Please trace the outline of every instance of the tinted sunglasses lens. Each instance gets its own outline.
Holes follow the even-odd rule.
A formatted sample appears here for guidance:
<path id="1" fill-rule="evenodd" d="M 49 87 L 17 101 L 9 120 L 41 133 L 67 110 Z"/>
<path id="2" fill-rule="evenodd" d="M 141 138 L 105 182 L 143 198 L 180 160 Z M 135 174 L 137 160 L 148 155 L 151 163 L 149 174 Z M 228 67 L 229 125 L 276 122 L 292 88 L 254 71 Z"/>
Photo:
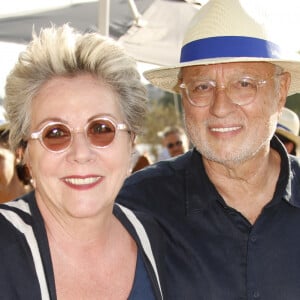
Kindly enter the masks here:
<path id="1" fill-rule="evenodd" d="M 108 120 L 102 119 L 98 119 L 93 121 L 88 125 L 87 132 L 87 138 L 89 139 L 90 143 L 96 147 L 105 147 L 112 143 L 116 133 L 116 129 L 113 123 Z"/>
<path id="2" fill-rule="evenodd" d="M 70 145 L 71 139 L 71 133 L 68 127 L 62 124 L 53 124 L 44 128 L 42 135 L 42 140 L 45 147 L 52 151 L 56 152 L 61 151 L 65 149 Z"/>
<path id="3" fill-rule="evenodd" d="M 167 148 L 170 149 L 171 149 L 175 146 L 181 146 L 182 145 L 182 141 L 176 141 L 175 143 L 171 143 L 167 144 Z"/>

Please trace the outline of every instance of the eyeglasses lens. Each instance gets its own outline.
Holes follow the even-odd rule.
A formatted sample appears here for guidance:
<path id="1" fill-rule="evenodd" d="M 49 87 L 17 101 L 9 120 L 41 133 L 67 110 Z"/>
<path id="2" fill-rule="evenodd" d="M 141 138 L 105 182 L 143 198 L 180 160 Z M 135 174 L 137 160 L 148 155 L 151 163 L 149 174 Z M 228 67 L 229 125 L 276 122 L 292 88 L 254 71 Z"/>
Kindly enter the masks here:
<path id="1" fill-rule="evenodd" d="M 236 103 L 240 105 L 244 105 L 249 103 L 250 102 L 255 98 L 257 91 L 257 83 L 255 80 L 248 78 L 244 78 L 239 80 L 231 82 L 228 86 L 227 89 L 228 96 Z"/>
<path id="2" fill-rule="evenodd" d="M 52 151 L 60 151 L 68 147 L 71 141 L 71 134 L 70 129 L 66 126 L 62 124 L 52 124 L 54 125 L 50 125 L 44 129 L 42 136 L 42 140 L 45 146 Z"/>
<path id="3" fill-rule="evenodd" d="M 115 127 L 110 121 L 106 120 L 94 120 L 88 125 L 87 132 L 87 136 L 91 144 L 92 144 L 97 147 L 104 147 L 109 145 L 113 140 L 115 136 L 116 131 Z"/>
<path id="4" fill-rule="evenodd" d="M 170 149 L 171 149 L 176 146 L 181 146 L 182 145 L 182 141 L 176 141 L 175 143 L 171 143 L 167 144 L 167 148 Z"/>

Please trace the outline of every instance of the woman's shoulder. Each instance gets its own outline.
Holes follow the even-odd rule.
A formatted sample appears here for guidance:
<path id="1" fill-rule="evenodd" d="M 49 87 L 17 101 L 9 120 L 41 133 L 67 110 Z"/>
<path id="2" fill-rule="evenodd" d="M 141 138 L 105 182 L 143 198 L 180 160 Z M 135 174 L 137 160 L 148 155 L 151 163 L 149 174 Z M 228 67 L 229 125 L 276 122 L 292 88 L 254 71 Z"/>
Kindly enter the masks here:
<path id="1" fill-rule="evenodd" d="M 0 215 L 1 215 L 6 218 L 6 220 L 12 223 L 17 223 L 17 220 L 22 219 L 26 217 L 31 215 L 31 206 L 35 200 L 33 191 L 28 193 L 29 194 L 25 194 L 13 200 L 0 204 Z"/>
<path id="2" fill-rule="evenodd" d="M 33 196 L 30 194 L 22 196 L 14 200 L 4 203 L 0 204 L 0 235 L 1 247 L 6 243 L 12 242 L 16 242 L 18 236 L 22 237 L 25 233 L 29 231 L 32 224 L 32 215 L 30 206 L 30 202 Z"/>

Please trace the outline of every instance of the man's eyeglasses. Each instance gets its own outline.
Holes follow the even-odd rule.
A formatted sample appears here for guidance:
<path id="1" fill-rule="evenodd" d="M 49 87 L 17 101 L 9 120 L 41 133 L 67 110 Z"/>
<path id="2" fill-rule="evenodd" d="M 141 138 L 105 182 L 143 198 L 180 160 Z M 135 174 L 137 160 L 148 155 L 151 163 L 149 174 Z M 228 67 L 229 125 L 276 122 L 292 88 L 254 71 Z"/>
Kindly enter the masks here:
<path id="1" fill-rule="evenodd" d="M 43 147 L 48 151 L 58 153 L 66 151 L 71 145 L 73 140 L 74 134 L 80 133 L 84 133 L 85 136 L 90 145 L 96 148 L 104 148 L 109 146 L 113 141 L 116 136 L 118 130 L 130 132 L 127 125 L 122 123 L 116 124 L 114 121 L 107 117 L 103 117 L 94 119 L 87 123 L 83 129 L 73 128 L 69 127 L 68 125 L 61 122 L 50 122 L 45 125 L 41 130 L 31 133 L 30 139 L 38 139 Z"/>
<path id="2" fill-rule="evenodd" d="M 266 79 L 256 79 L 249 76 L 245 76 L 237 79 L 230 80 L 226 86 L 217 86 L 216 81 L 212 80 L 201 80 L 195 81 L 191 83 L 181 83 L 179 86 L 185 94 L 186 97 L 191 104 L 198 107 L 202 107 L 209 106 L 212 102 L 215 96 L 217 89 L 224 89 L 226 94 L 231 100 L 233 103 L 241 106 L 249 104 L 255 99 L 259 87 L 260 87 L 267 83 L 269 79 L 276 77 L 274 76 L 279 76 L 282 74 L 277 74 L 273 76 Z"/>
<path id="3" fill-rule="evenodd" d="M 174 143 L 168 143 L 167 146 L 168 149 L 171 149 L 176 146 L 181 146 L 182 145 L 182 141 L 180 140 L 179 140 Z"/>

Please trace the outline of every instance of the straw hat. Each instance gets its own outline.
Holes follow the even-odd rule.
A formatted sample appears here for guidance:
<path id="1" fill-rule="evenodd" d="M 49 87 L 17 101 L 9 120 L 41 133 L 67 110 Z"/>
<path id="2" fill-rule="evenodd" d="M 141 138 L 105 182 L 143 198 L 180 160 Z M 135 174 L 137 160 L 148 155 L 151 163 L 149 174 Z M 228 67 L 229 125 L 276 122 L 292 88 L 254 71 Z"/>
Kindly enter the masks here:
<path id="1" fill-rule="evenodd" d="M 0 104 L 0 131 L 4 130 L 8 128 L 8 123 L 5 118 L 5 111 L 4 107 Z"/>
<path id="2" fill-rule="evenodd" d="M 174 66 L 164 67 L 144 72 L 144 76 L 154 85 L 170 92 L 179 92 L 177 84 L 180 68 L 186 66 L 215 64 L 233 62 L 270 62 L 282 67 L 286 71 L 290 72 L 292 77 L 289 95 L 300 92 L 300 56 L 295 53 L 291 54 L 289 50 L 284 49 L 279 47 L 279 42 L 276 37 L 276 32 L 272 31 L 272 22 L 267 23 L 273 18 L 268 17 L 269 12 L 259 8 L 260 2 L 256 2 L 254 9 L 250 7 L 252 0 L 209 0 L 196 14 L 190 23 L 186 32 L 181 51 L 180 63 Z M 290 48 L 285 43 L 282 43 L 284 47 Z"/>
<path id="3" fill-rule="evenodd" d="M 293 111 L 285 107 L 284 107 L 280 116 L 277 126 L 276 132 L 289 140 L 295 143 L 298 151 L 300 144 L 299 130 L 300 124 L 298 115 Z"/>

